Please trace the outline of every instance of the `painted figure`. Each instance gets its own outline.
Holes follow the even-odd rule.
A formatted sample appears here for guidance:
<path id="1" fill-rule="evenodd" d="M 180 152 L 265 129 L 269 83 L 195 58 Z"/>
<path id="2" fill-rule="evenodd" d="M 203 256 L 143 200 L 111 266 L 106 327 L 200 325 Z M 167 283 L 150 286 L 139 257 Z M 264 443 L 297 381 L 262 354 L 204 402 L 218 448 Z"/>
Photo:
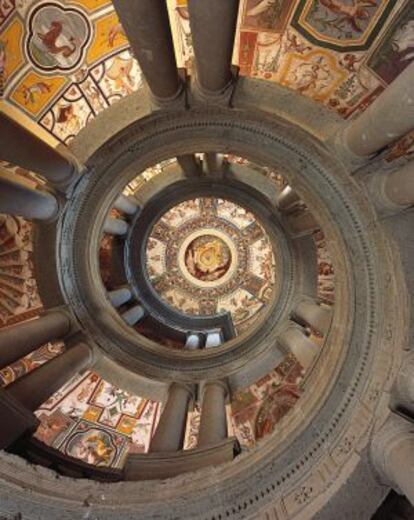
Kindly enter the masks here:
<path id="1" fill-rule="evenodd" d="M 121 24 L 120 22 L 112 27 L 111 28 L 108 35 L 108 43 L 110 47 L 113 47 L 115 42 L 116 38 L 121 37 L 125 37 L 125 33 Z"/>
<path id="2" fill-rule="evenodd" d="M 338 22 L 346 22 L 357 32 L 362 32 L 362 28 L 358 23 L 359 20 L 367 20 L 370 18 L 370 14 L 366 7 L 377 7 L 377 0 L 352 0 L 352 5 L 346 4 L 340 0 L 319 0 L 320 4 L 324 6 L 332 12 L 341 16 Z"/>
<path id="3" fill-rule="evenodd" d="M 32 104 L 36 102 L 36 96 L 46 93 L 49 93 L 51 90 L 50 86 L 43 82 L 36 82 L 30 86 L 22 85 L 22 91 L 24 98 L 25 105 Z"/>
<path id="4" fill-rule="evenodd" d="M 62 32 L 63 26 L 61 22 L 57 21 L 52 21 L 49 29 L 45 34 L 38 32 L 37 34 L 48 51 L 50 53 L 55 55 L 60 54 L 67 59 L 69 57 L 76 51 L 77 47 L 75 42 L 75 38 L 69 36 L 69 41 L 71 44 L 71 46 L 67 45 L 57 45 L 57 41 Z"/>
<path id="5" fill-rule="evenodd" d="M 408 22 L 401 26 L 394 36 L 391 43 L 394 51 L 400 55 L 400 60 L 403 61 L 410 60 L 414 59 L 414 20 L 409 20 Z"/>

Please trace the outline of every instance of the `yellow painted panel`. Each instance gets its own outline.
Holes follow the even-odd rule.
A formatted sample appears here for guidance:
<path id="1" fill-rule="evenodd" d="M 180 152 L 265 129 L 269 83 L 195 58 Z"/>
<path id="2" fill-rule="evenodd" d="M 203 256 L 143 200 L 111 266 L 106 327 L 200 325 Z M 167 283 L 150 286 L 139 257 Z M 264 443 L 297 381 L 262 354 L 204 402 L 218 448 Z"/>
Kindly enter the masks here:
<path id="1" fill-rule="evenodd" d="M 102 409 L 98 408 L 99 407 L 90 406 L 84 413 L 82 418 L 91 422 L 97 422 L 101 413 L 102 413 Z"/>
<path id="2" fill-rule="evenodd" d="M 22 52 L 22 38 L 24 30 L 21 22 L 17 18 L 0 34 L 0 40 L 5 47 L 6 60 L 5 63 L 5 74 L 6 80 L 23 64 L 24 60 Z"/>
<path id="3" fill-rule="evenodd" d="M 87 62 L 90 64 L 95 62 L 111 52 L 115 49 L 125 46 L 128 42 L 115 12 L 114 12 L 109 15 L 99 19 L 95 25 L 95 38 L 89 49 L 87 56 Z"/>
<path id="4" fill-rule="evenodd" d="M 29 72 L 20 82 L 16 87 L 10 97 L 18 104 L 33 115 L 38 114 L 65 84 L 65 80 L 62 76 L 46 77 L 40 75 L 34 72 Z"/>

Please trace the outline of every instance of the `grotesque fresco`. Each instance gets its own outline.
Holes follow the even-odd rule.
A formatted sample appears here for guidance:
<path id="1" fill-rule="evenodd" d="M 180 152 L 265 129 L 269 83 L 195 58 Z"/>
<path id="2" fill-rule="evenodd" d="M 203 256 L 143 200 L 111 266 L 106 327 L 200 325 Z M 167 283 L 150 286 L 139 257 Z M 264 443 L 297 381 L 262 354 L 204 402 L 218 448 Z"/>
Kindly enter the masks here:
<path id="1" fill-rule="evenodd" d="M 361 50 L 366 49 L 368 44 L 373 40 L 380 29 L 387 14 L 395 4 L 395 0 L 381 1 L 377 0 L 301 0 L 295 15 L 293 24 L 297 30 L 314 43 L 321 43 L 326 47 L 341 51 L 348 50 Z"/>
<path id="2" fill-rule="evenodd" d="M 378 47 L 369 59 L 369 66 L 384 83 L 388 84 L 414 60 L 414 3 L 410 2 L 405 7 L 396 17 L 390 25 L 381 39 Z"/>
<path id="3" fill-rule="evenodd" d="M 414 59 L 414 1 L 408 0 L 241 0 L 234 58 L 241 75 L 276 82 L 324 104 L 344 118 L 355 118 L 372 103 Z M 142 82 L 142 75 L 111 3 L 107 0 L 0 0 L 0 106 L 24 120 L 37 124 L 59 143 L 68 143 L 99 113 L 128 94 L 137 91 Z M 275 258 L 266 235 L 251 215 L 224 201 L 192 200 L 169 211 L 167 222 L 159 221 L 147 243 L 148 271 L 153 286 L 169 304 L 187 313 L 208 314 L 222 309 L 232 312 L 238 333 L 243 332 L 272 298 L 277 282 L 274 277 Z M 69 455 L 99 466 L 122 467 L 128 452 L 146 452 L 161 412 L 161 404 L 132 395 L 108 383 L 93 372 L 86 372 L 70 381 L 36 411 L 40 424 L 35 437 Z M 243 445 L 248 447 L 271 432 L 300 396 L 303 371 L 295 359 L 288 356 L 277 368 L 268 367 L 270 374 L 233 398 L 229 412 L 231 434 L 235 434 Z M 20 218 L 0 215 L 0 327 L 36 318 L 42 307 L 33 273 L 31 224 Z M 174 42 L 179 66 L 192 66 L 193 52 L 186 0 L 167 0 L 173 27 Z M 5 386 L 62 352 L 62 343 L 50 343 L 0 372 L 0 385 Z M 318 251 L 318 297 L 326 303 L 334 302 L 334 274 L 323 234 L 319 231 L 313 235 Z M 414 155 L 414 132 L 382 152 L 386 161 L 406 160 Z M 189 419 L 186 448 L 194 446 L 199 422 L 197 407 Z M 188 240 L 175 249 L 168 246 L 170 237 L 185 228 Z M 4 164 L 27 183 L 34 186 L 36 182 L 28 173 Z M 241 267 L 244 276 L 240 277 L 235 266 Z M 311 330 L 313 341 L 321 340 Z M 198 290 L 206 296 L 198 299 Z"/>
<path id="4" fill-rule="evenodd" d="M 221 312 L 230 312 L 237 332 L 242 332 L 251 324 L 274 298 L 276 289 L 275 268 L 275 256 L 268 236 L 253 214 L 241 207 L 229 201 L 211 198 L 201 198 L 186 201 L 169 210 L 155 225 L 148 239 L 146 255 L 148 276 L 155 290 L 168 304 L 186 314 L 199 315 L 209 315 Z"/>
<path id="5" fill-rule="evenodd" d="M 239 21 L 234 58 L 242 74 L 277 82 L 325 104 L 344 117 L 355 117 L 375 100 L 378 96 L 414 58 L 414 3 L 410 0 L 241 0 Z M 3 0 L 0 4 L 0 94 L 5 102 L 37 122 L 58 140 L 67 143 L 101 111 L 117 100 L 137 90 L 142 80 L 140 71 L 130 52 L 127 39 L 110 2 L 106 0 L 57 0 L 53 2 L 34 0 Z M 186 0 L 167 0 L 173 24 L 173 35 L 179 65 L 191 67 L 193 53 Z"/>

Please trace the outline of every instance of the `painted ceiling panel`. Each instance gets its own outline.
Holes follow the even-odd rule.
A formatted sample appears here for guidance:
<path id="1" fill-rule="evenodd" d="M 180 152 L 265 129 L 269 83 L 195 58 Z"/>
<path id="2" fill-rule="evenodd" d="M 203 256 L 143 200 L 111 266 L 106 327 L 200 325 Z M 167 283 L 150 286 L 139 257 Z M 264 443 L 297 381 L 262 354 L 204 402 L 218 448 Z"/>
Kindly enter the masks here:
<path id="1" fill-rule="evenodd" d="M 414 58 L 414 2 L 406 0 L 241 0 L 234 60 L 240 67 L 241 74 L 277 82 L 325 104 L 346 118 L 355 116 L 369 105 Z M 137 89 L 141 81 L 140 71 L 128 48 L 128 42 L 111 3 L 105 0 L 38 1 L 34 0 L 1 0 L 0 8 L 0 87 L 4 105 L 11 105 L 39 124 L 60 141 L 67 142 L 98 113 L 120 98 Z M 180 65 L 191 66 L 192 50 L 186 0 L 168 0 L 178 61 Z"/>

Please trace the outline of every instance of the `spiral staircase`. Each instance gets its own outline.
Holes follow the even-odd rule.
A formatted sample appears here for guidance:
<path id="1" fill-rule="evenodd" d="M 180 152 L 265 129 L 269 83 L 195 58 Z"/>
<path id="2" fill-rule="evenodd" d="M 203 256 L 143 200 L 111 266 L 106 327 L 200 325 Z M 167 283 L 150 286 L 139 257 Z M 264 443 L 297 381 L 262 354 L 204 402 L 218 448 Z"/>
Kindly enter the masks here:
<path id="1" fill-rule="evenodd" d="M 414 127 L 412 65 L 356 120 L 345 123 L 319 104 L 281 86 L 239 76 L 231 64 L 237 17 L 238 0 L 188 1 L 195 54 L 195 71 L 177 69 L 166 5 L 163 0 L 113 1 L 146 80 L 146 86 L 107 109 L 77 135 L 68 148 L 53 149 L 5 115 L 0 115 L 1 159 L 37 174 L 40 185 L 29 187 L 2 168 L 0 175 L 0 211 L 34 221 L 34 259 L 36 279 L 44 311 L 40 317 L 0 331 L 0 368 L 6 367 L 49 341 L 64 341 L 61 354 L 0 390 L 0 510 L 6 518 L 43 519 L 239 519 L 371 518 L 391 488 L 414 502 L 414 357 L 410 351 L 412 335 L 413 237 L 414 170 L 411 162 L 394 172 L 382 157 L 383 150 Z M 91 368 L 107 380 L 136 394 L 165 403 L 148 453 L 130 453 L 123 469 L 95 466 L 60 453 L 32 437 L 39 423 L 34 411 L 74 375 Z M 248 451 L 229 432 L 226 408 L 233 395 L 261 378 L 290 355 L 302 366 L 301 398 L 276 425 L 274 431 Z M 273 255 L 274 283 L 265 298 L 255 289 L 265 303 L 245 328 L 239 328 L 233 313 L 218 307 L 208 314 L 187 312 L 163 298 L 161 286 L 196 284 L 199 294 L 208 289 L 215 294 L 246 272 L 252 235 L 266 238 Z M 316 232 L 323 233 L 334 269 L 335 295 L 329 300 L 319 295 Z M 153 237 L 165 237 L 165 252 L 178 264 L 160 278 L 152 277 L 148 264 L 148 242 Z M 200 205 L 202 218 L 174 232 L 163 221 L 167 213 L 188 202 Z M 228 226 L 217 208 L 225 201 L 254 216 L 254 223 L 243 233 Z M 185 424 L 195 402 L 202 408 L 197 446 L 184 450 Z M 156 168 L 159 173 L 143 183 L 143 172 Z M 261 285 L 253 276 L 243 283 Z M 204 249 L 190 249 L 197 239 Z M 210 264 L 220 272 L 214 280 Z"/>

